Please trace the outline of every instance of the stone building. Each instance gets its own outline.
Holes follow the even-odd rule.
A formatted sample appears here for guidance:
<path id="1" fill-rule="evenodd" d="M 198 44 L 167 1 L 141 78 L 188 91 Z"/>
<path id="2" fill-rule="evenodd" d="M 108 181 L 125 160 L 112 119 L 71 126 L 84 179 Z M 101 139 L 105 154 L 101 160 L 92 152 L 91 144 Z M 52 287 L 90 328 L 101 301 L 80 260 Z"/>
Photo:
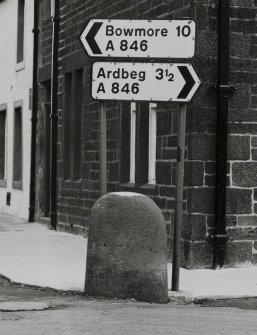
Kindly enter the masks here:
<path id="1" fill-rule="evenodd" d="M 117 0 L 113 1 L 101 0 L 60 0 L 55 22 L 59 22 L 57 107 L 58 111 L 57 134 L 57 157 L 51 156 L 51 85 L 52 42 L 51 0 L 45 0 L 40 3 L 38 80 L 39 84 L 36 171 L 36 214 L 38 219 L 47 220 L 51 208 L 51 162 L 57 161 L 56 197 L 58 228 L 77 234 L 86 234 L 91 207 L 100 196 L 99 155 L 99 103 L 91 98 L 90 94 L 92 58 L 87 57 L 79 40 L 80 35 L 88 20 L 92 18 L 170 19 L 185 18 L 194 19 L 197 24 L 196 53 L 191 61 L 202 84 L 194 99 L 187 106 L 185 172 L 183 202 L 182 253 L 182 264 L 189 268 L 219 265 L 232 266 L 256 262 L 257 246 L 257 93 L 257 0 L 164 0 Z M 167 226 L 168 244 L 172 245 L 174 219 L 176 168 L 177 148 L 176 150 L 178 107 L 177 103 L 154 103 L 106 102 L 107 133 L 107 191 L 128 191 L 139 192 L 151 197 L 162 210 Z"/>
<path id="2" fill-rule="evenodd" d="M 0 212 L 7 213 L 26 219 L 28 214 L 29 200 L 30 171 L 31 119 L 31 99 L 32 77 L 32 64 L 33 36 L 32 32 L 33 24 L 33 2 L 22 0 L 2 0 L 0 3 L 0 109 Z"/>

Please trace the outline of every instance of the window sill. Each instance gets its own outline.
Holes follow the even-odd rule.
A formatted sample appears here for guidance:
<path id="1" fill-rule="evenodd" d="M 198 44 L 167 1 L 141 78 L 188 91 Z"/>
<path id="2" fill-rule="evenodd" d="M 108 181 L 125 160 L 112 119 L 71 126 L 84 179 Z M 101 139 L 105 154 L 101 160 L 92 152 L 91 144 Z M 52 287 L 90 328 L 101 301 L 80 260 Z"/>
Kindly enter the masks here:
<path id="1" fill-rule="evenodd" d="M 130 188 L 134 188 L 137 186 L 135 185 L 137 184 L 133 183 L 127 182 L 129 183 L 124 183 L 120 184 L 120 187 Z"/>
<path id="2" fill-rule="evenodd" d="M 67 183 L 71 183 L 80 184 L 82 182 L 82 178 L 75 178 L 77 179 L 69 178 L 64 178 L 63 177 L 62 182 Z"/>
<path id="3" fill-rule="evenodd" d="M 155 189 L 156 188 L 156 184 L 151 183 L 147 183 L 147 184 L 140 185 L 139 188 L 146 189 Z"/>
<path id="4" fill-rule="evenodd" d="M 16 63 L 15 70 L 17 72 L 23 70 L 25 67 L 25 62 L 23 61 L 19 63 Z"/>
<path id="5" fill-rule="evenodd" d="M 154 196 L 158 195 L 158 186 L 155 184 L 151 184 L 149 183 L 145 184 L 137 185 L 133 183 L 122 183 L 124 184 L 120 184 L 120 187 L 121 191 L 127 191 L 139 193 L 144 194 L 150 196 Z"/>
<path id="6" fill-rule="evenodd" d="M 22 190 L 22 181 L 13 181 L 12 185 L 13 189 Z"/>
<path id="7" fill-rule="evenodd" d="M 0 182 L 0 187 L 6 188 L 7 187 L 7 183 L 6 179 L 1 179 Z"/>
<path id="8" fill-rule="evenodd" d="M 137 185 L 134 183 L 133 183 L 127 182 L 129 183 L 124 183 L 120 184 L 121 187 L 134 188 L 136 187 L 146 189 L 154 189 L 156 188 L 156 184 L 150 183 L 143 184 L 141 185 Z"/>

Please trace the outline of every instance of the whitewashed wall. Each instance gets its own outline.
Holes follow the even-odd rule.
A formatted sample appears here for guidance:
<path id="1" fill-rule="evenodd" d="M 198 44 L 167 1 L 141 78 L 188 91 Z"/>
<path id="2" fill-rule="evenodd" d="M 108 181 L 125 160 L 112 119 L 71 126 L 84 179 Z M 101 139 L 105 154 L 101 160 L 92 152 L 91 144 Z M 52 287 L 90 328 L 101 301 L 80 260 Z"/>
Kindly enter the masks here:
<path id="1" fill-rule="evenodd" d="M 16 62 L 17 18 L 18 0 L 4 0 L 0 5 L 0 99 L 0 104 L 7 104 L 7 124 L 6 133 L 7 140 L 6 153 L 6 163 L 7 167 L 6 171 L 7 187 L 0 187 L 0 213 L 8 213 L 23 218 L 28 218 L 30 174 L 30 149 L 31 127 L 31 110 L 29 110 L 29 90 L 32 86 L 32 70 L 33 48 L 33 0 L 25 0 L 24 56 L 24 65 L 19 71 Z M 23 164 L 22 169 L 23 173 L 22 184 L 22 190 L 12 189 L 13 163 L 14 111 L 14 102 L 22 100 L 23 152 Z M 6 196 L 7 192 L 11 192 L 11 202 L 10 206 L 6 206 Z"/>

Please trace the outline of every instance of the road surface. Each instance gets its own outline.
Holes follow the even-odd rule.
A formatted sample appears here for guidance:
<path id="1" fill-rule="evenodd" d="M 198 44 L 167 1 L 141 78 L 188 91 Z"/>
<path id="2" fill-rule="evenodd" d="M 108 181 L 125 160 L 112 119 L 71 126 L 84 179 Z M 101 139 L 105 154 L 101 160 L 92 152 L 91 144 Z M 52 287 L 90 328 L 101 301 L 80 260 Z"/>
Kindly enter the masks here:
<path id="1" fill-rule="evenodd" d="M 12 284 L 7 280 L 1 277 L 0 282 L 0 335 L 7 335 L 53 335 L 131 335 L 157 335 L 162 334 L 177 335 L 196 334 L 217 335 L 221 334 L 246 335 L 257 335 L 257 304 L 255 299 L 243 303 L 239 301 L 236 305 L 243 308 L 227 307 L 207 307 L 193 304 L 171 303 L 164 305 L 149 304 L 132 301 L 89 299 L 80 294 L 65 293 Z M 205 301 L 204 304 L 214 304 L 216 303 Z M 229 303 L 223 301 L 223 305 Z"/>

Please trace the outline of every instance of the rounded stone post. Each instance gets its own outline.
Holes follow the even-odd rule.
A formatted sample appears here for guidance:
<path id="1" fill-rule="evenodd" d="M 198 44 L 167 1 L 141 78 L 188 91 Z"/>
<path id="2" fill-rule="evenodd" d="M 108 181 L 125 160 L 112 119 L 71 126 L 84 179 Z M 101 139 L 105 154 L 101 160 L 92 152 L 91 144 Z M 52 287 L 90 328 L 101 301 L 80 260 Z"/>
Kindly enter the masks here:
<path id="1" fill-rule="evenodd" d="M 88 243 L 85 290 L 86 294 L 96 296 L 115 297 L 124 299 L 131 298 L 141 301 L 164 303 L 168 303 L 167 266 L 167 241 L 165 223 L 162 213 L 158 206 L 149 198 L 140 194 L 128 192 L 108 193 L 100 198 L 94 205 L 91 213 Z"/>

